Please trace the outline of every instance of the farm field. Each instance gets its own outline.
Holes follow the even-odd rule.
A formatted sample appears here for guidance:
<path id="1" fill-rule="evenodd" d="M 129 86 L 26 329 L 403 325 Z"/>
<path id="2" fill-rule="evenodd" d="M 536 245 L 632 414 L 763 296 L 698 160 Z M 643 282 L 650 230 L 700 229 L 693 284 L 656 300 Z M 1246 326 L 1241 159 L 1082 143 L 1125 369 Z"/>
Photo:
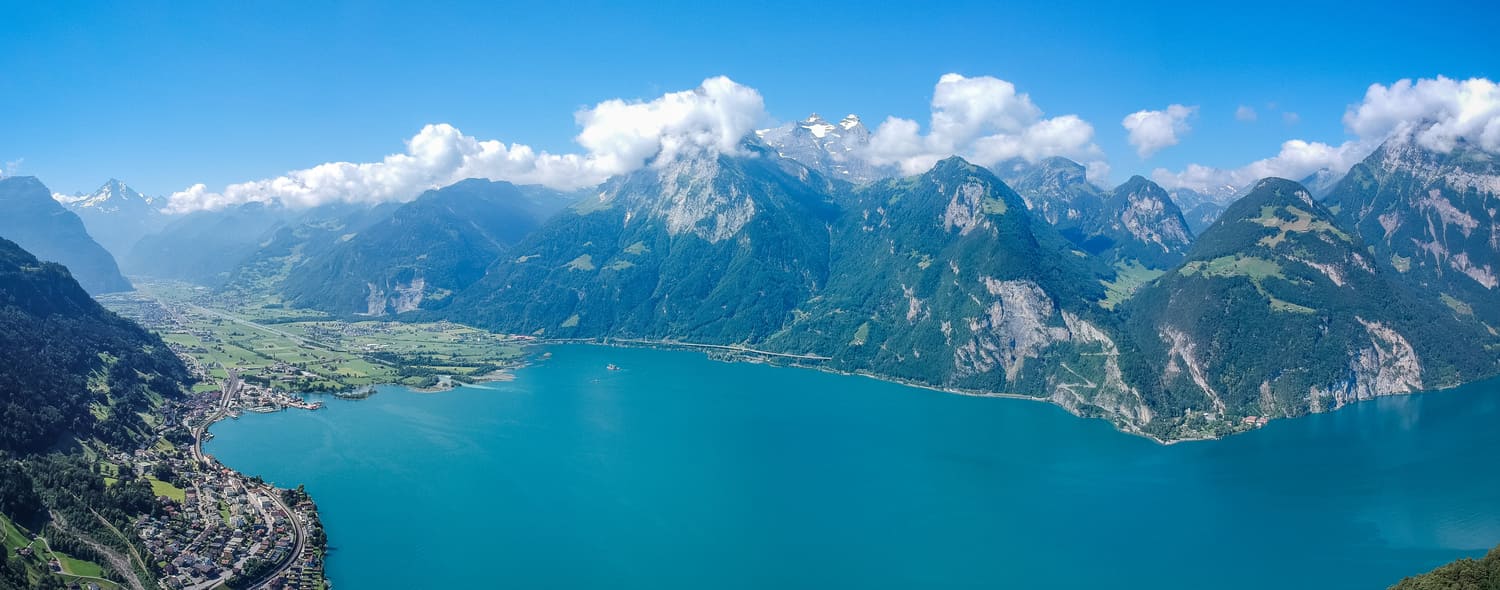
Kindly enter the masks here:
<path id="1" fill-rule="evenodd" d="M 378 384 L 392 383 L 421 388 L 437 387 L 445 377 L 460 381 L 482 380 L 521 363 L 526 338 L 497 334 L 449 322 L 413 323 L 335 318 L 317 312 L 280 308 L 276 302 L 221 295 L 183 283 L 140 281 L 136 292 L 100 297 L 105 306 L 158 332 L 169 345 L 188 355 L 202 374 L 214 381 L 225 379 L 230 371 L 287 391 L 342 391 Z M 213 390 L 216 385 L 203 381 L 194 390 Z"/>

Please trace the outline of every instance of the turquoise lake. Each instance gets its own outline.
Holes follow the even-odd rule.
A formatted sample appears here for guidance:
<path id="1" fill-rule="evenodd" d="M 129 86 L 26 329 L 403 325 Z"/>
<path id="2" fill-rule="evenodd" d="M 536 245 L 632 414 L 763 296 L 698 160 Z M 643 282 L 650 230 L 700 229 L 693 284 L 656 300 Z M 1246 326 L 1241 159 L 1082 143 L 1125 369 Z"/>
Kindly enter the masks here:
<path id="1" fill-rule="evenodd" d="M 1358 404 L 1327 414 L 1273 422 L 1261 430 L 1223 440 L 1163 446 L 1042 403 L 951 395 L 872 380 L 797 369 L 717 362 L 697 353 L 575 345 L 550 347 L 553 357 L 519 372 L 517 380 L 428 395 L 388 386 L 367 400 L 345 401 L 322 395 L 326 409 L 248 416 L 216 425 L 207 450 L 229 466 L 288 487 L 304 482 L 320 506 L 333 549 L 327 573 L 339 589 L 498 587 L 537 588 L 898 588 L 931 587 L 1040 588 L 1380 588 L 1458 557 L 1479 555 L 1500 541 L 1500 381 Z"/>

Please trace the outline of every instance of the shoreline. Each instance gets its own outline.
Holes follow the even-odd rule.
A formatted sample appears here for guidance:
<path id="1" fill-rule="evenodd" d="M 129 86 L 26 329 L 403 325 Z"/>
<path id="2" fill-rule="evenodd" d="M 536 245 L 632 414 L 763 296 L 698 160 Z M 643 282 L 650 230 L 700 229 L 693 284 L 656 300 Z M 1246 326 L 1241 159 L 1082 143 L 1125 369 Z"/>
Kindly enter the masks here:
<path id="1" fill-rule="evenodd" d="M 946 394 L 973 397 L 1022 400 L 1042 403 L 1057 407 L 1077 418 L 1087 420 L 1096 419 L 1105 421 L 1122 434 L 1137 436 L 1164 446 L 1188 443 L 1216 441 L 1260 430 L 1264 425 L 1216 436 L 1187 437 L 1166 439 L 1143 431 L 1133 426 L 1112 420 L 1105 416 L 1085 416 L 1048 398 L 1011 393 L 970 390 L 927 384 L 861 370 L 847 371 L 824 366 L 794 362 L 778 364 L 772 361 L 779 359 L 832 359 L 810 355 L 795 355 L 762 351 L 743 347 L 633 338 L 621 339 L 560 338 L 556 339 L 537 339 L 527 343 L 528 347 L 561 344 L 579 344 L 618 348 L 639 348 L 659 350 L 677 350 L 699 352 L 712 359 L 727 362 L 757 362 L 747 360 L 715 358 L 713 352 L 734 351 L 747 355 L 762 354 L 772 357 L 758 362 L 788 368 L 809 369 L 831 374 L 869 378 L 878 381 Z M 1327 413 L 1366 402 L 1380 399 L 1447 391 L 1497 377 L 1491 377 L 1463 383 L 1447 384 L 1421 390 L 1377 396 L 1344 404 L 1332 409 L 1295 416 L 1284 416 L 1270 419 L 1267 423 Z"/>
<path id="2" fill-rule="evenodd" d="M 811 355 L 795 355 L 762 351 L 742 347 L 644 339 L 595 339 L 575 338 L 571 339 L 539 339 L 527 344 L 539 346 L 562 344 L 578 344 L 619 348 L 638 348 L 658 350 L 681 350 L 702 353 L 712 359 L 730 363 L 755 361 L 715 358 L 713 353 L 726 350 L 751 355 L 760 354 L 772 357 L 760 362 L 786 368 L 807 369 L 829 374 L 865 378 L 945 394 L 969 397 L 1019 400 L 1041 403 L 1056 407 L 1079 419 L 1088 420 L 1101 420 L 1111 425 L 1117 432 L 1144 438 L 1165 446 L 1186 442 L 1212 441 L 1247 432 L 1253 429 L 1218 437 L 1189 437 L 1174 439 L 1164 439 L 1102 416 L 1085 416 L 1047 398 L 1021 394 L 964 389 L 934 385 L 862 370 L 850 371 L 837 369 L 825 366 L 792 362 L 784 364 L 773 363 L 777 358 L 833 360 L 831 358 Z"/>
<path id="3" fill-rule="evenodd" d="M 864 378 L 943 394 L 982 398 L 1021 400 L 1046 404 L 1056 407 L 1079 419 L 1105 421 L 1117 432 L 1146 439 L 1163 446 L 1220 440 L 1260 430 L 1265 424 L 1216 436 L 1165 438 L 1146 432 L 1130 424 L 1111 419 L 1107 415 L 1086 416 L 1049 398 L 1012 393 L 965 389 L 929 384 L 863 370 L 841 370 L 821 364 L 834 359 L 815 355 L 781 353 L 738 346 L 632 338 L 538 338 L 521 343 L 522 348 L 543 347 L 554 345 L 585 345 L 624 349 L 631 348 L 685 351 L 700 353 L 713 360 L 732 363 L 770 364 L 782 368 L 807 369 L 829 374 Z M 362 396 L 350 396 L 327 392 L 302 392 L 303 396 L 314 394 L 331 395 L 348 400 L 364 399 L 376 393 L 373 388 L 379 386 L 398 386 L 414 393 L 427 395 L 443 393 L 468 385 L 517 380 L 517 372 L 534 364 L 529 358 L 515 366 L 503 368 L 466 382 L 450 379 L 448 384 L 429 387 L 414 387 L 395 382 L 368 385 L 372 392 Z M 1271 419 L 1267 423 L 1331 412 L 1366 401 L 1389 397 L 1396 397 L 1451 390 L 1469 383 L 1456 383 L 1415 391 L 1379 396 L 1366 400 L 1359 400 L 1320 412 L 1310 412 L 1302 416 L 1284 416 Z"/>

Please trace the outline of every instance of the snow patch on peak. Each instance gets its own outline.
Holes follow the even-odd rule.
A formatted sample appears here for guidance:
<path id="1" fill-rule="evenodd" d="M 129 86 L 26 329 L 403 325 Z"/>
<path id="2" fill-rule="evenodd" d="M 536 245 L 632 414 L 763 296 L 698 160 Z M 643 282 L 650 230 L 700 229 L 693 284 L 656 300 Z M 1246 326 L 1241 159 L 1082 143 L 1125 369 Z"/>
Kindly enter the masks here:
<path id="1" fill-rule="evenodd" d="M 894 167 L 873 165 L 861 156 L 870 142 L 870 132 L 856 115 L 850 113 L 834 125 L 815 113 L 805 119 L 766 129 L 756 130 L 756 136 L 783 157 L 795 160 L 814 170 L 829 176 L 860 183 L 895 175 L 898 171 Z"/>
<path id="2" fill-rule="evenodd" d="M 154 204 L 154 199 L 138 192 L 119 180 L 112 178 L 92 193 L 80 193 L 70 196 L 54 194 L 54 199 L 74 209 L 89 209 L 109 213 L 117 212 L 123 208 L 143 208 Z"/>
<path id="3" fill-rule="evenodd" d="M 815 112 L 800 125 L 803 129 L 807 129 L 815 138 L 822 139 L 828 136 L 829 133 L 834 131 L 837 127 L 829 123 Z"/>

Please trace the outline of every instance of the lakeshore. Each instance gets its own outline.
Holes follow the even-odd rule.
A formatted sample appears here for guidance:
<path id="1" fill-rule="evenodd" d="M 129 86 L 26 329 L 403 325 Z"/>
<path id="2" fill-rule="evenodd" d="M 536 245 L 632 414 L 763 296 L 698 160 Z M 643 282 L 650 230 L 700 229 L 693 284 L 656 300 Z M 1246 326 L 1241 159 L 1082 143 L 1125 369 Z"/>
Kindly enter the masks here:
<path id="1" fill-rule="evenodd" d="M 1252 588 L 1299 585 L 1333 588 L 1378 588 L 1457 557 L 1479 555 L 1500 540 L 1500 474 L 1465 464 L 1463 458 L 1500 451 L 1500 382 L 1480 383 L 1445 392 L 1383 398 L 1328 413 L 1272 422 L 1263 428 L 1208 444 L 1166 446 L 1119 432 L 1102 420 L 1080 420 L 1050 404 L 1013 404 L 980 397 L 924 394 L 887 382 L 747 363 L 716 363 L 699 353 L 552 344 L 552 356 L 519 371 L 519 379 L 424 396 L 391 386 L 358 403 L 329 399 L 324 410 L 249 416 L 216 425 L 209 450 L 230 467 L 283 484 L 306 482 L 330 536 L 329 576 L 346 588 L 446 587 L 463 585 L 716 587 L 933 586 Z"/>

